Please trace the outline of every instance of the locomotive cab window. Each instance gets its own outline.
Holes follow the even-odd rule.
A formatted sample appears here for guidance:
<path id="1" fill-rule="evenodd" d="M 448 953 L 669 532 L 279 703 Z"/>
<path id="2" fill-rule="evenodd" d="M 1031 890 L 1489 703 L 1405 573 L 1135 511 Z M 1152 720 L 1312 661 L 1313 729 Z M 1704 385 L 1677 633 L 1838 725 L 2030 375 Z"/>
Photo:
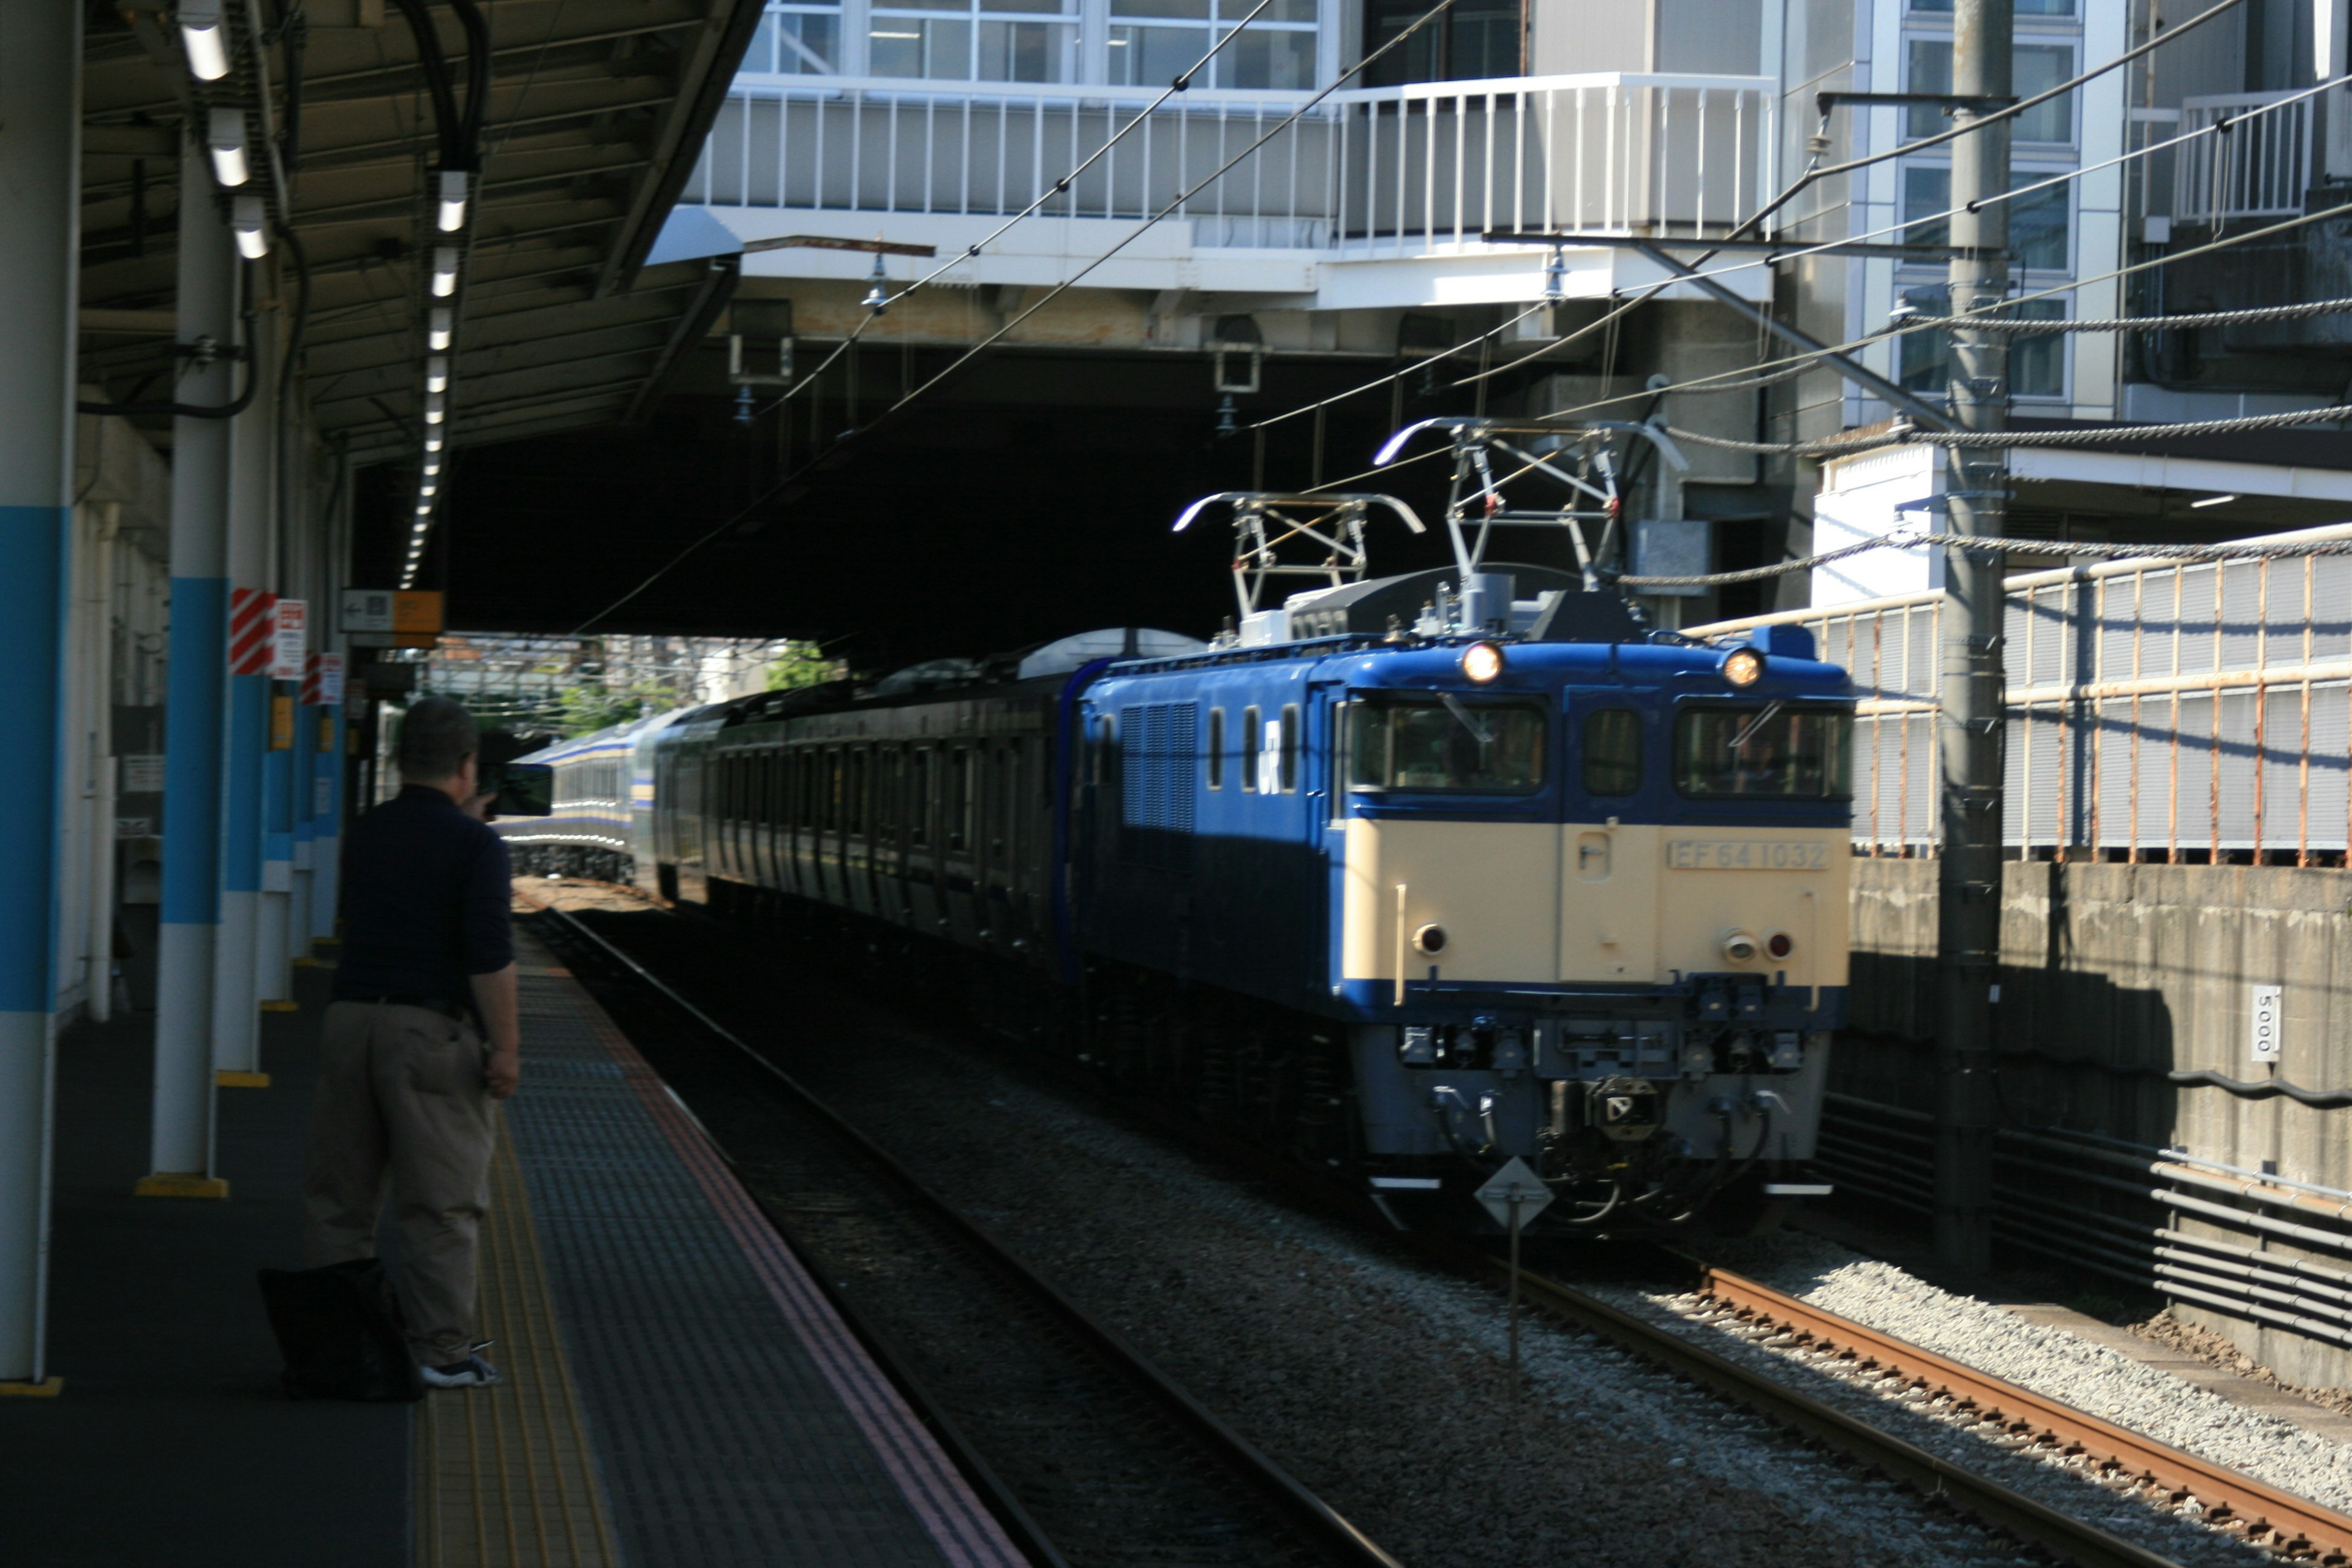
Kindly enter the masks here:
<path id="1" fill-rule="evenodd" d="M 1679 793 L 1696 798 L 1847 799 L 1851 796 L 1850 752 L 1852 716 L 1845 709 L 1774 702 L 1761 704 L 1698 706 L 1685 710 L 1676 721 L 1673 779 Z"/>
<path id="2" fill-rule="evenodd" d="M 1405 790 L 1474 793 L 1528 793 L 1543 784 L 1547 725 L 1543 710 L 1526 703 L 1470 702 L 1447 695 L 1435 698 L 1409 697 L 1359 700 L 1349 706 L 1348 751 L 1350 760 L 1350 788 L 1360 791 Z"/>
<path id="3" fill-rule="evenodd" d="M 1264 735 L 1260 709 L 1255 706 L 1244 708 L 1242 721 L 1244 757 L 1244 761 L 1241 774 L 1242 788 L 1246 792 L 1256 793 L 1262 788 Z"/>
<path id="4" fill-rule="evenodd" d="M 1205 761 L 1207 790 L 1215 791 L 1223 789 L 1224 735 L 1224 710 L 1221 708 L 1211 708 L 1208 715 Z"/>
<path id="5" fill-rule="evenodd" d="M 1298 789 L 1300 739 L 1300 708 L 1295 704 L 1286 704 L 1283 709 L 1278 739 L 1279 753 L 1278 774 L 1281 793 L 1296 793 Z"/>
<path id="6" fill-rule="evenodd" d="M 1642 721 L 1637 710 L 1607 707 L 1588 713 L 1582 730 L 1582 777 L 1585 793 L 1596 796 L 1623 796 L 1638 792 L 1642 776 Z"/>

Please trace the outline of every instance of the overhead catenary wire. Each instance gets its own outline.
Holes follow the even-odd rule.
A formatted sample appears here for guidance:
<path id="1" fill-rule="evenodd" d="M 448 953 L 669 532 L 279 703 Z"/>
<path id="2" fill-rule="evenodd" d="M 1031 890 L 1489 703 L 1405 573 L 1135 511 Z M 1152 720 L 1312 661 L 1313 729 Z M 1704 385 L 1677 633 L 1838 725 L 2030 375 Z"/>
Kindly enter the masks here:
<path id="1" fill-rule="evenodd" d="M 2277 110 L 2336 86 L 2341 80 L 2326 83 L 2168 140 L 1939 213 L 1916 216 L 1857 236 L 1816 242 L 1792 242 L 1790 249 L 1642 286 L 1595 321 L 1498 365 L 1487 366 L 1449 384 L 1458 389 L 1505 375 L 1605 329 L 1663 289 L 1699 279 L 1712 279 L 1827 252 L 2020 197 L 2177 146 L 2198 137 L 2225 133 L 2232 125 Z M 1738 225 L 1725 237 L 1733 237 L 1761 221 L 1820 178 L 1916 152 L 1961 133 L 1954 131 L 1824 170 L 1811 166 L 1777 197 Z M 2181 35 L 2239 2 L 2227 0 L 2183 26 L 2037 97 L 1972 122 L 1977 126 L 2013 115 L 2063 94 Z M 1252 423 L 1244 429 L 1263 430 L 1393 384 L 1417 368 L 1408 365 L 1361 384 Z M 1430 358 L 1430 363 L 1443 362 L 1486 343 L 1553 301 L 1542 302 Z"/>
<path id="2" fill-rule="evenodd" d="M 1274 0 L 1261 0 L 1212 44 L 1206 52 L 1126 123 L 1115 129 L 1100 146 L 1040 192 L 1025 207 L 1003 219 L 994 229 L 895 293 L 888 294 L 881 307 L 867 313 L 816 366 L 758 411 L 761 415 L 789 402 L 852 349 L 887 310 L 973 258 L 1020 223 L 1031 217 L 1113 150 L 1171 97 L 1189 89 L 1193 78 L 1214 60 Z"/>
<path id="3" fill-rule="evenodd" d="M 2352 539 L 2208 544 L 2188 543 L 2094 542 L 1899 530 L 1826 552 L 1732 572 L 1669 576 L 1601 574 L 1611 585 L 1638 591 L 1688 587 L 1706 588 L 1762 581 L 1811 569 L 1875 551 L 1950 547 L 1988 554 L 2020 553 L 2050 554 L 2112 561 L 2140 560 L 2200 562 L 2248 561 L 2352 556 Z"/>
<path id="4" fill-rule="evenodd" d="M 906 407 L 1102 265 L 1203 189 L 1223 176 L 1265 142 L 1291 125 L 1345 82 L 1417 34 L 1423 27 L 1451 8 L 1455 0 L 1439 0 L 1410 25 L 1331 81 L 1219 168 L 1181 193 L 1108 249 L 1054 288 L 1045 296 L 919 386 L 908 391 L 884 413 L 886 416 Z M 820 465 L 836 459 L 830 451 L 792 469 L 744 507 L 692 541 L 612 603 L 579 625 L 568 635 L 578 636 L 645 592 L 672 570 Z M 836 348 L 828 363 L 855 342 L 854 336 Z"/>
<path id="5" fill-rule="evenodd" d="M 1954 326 L 2003 321 L 2002 311 L 2104 282 L 2115 280 L 2269 237 L 2316 223 L 2352 215 L 2352 201 L 2191 247 L 2029 293 L 1979 310 L 1893 324 L 1844 342 L 1805 351 L 1678 384 L 1665 390 L 1678 393 L 1706 389 L 1718 384 L 1787 366 L 1817 364 L 1825 355 L 1848 353 L 1878 341 L 1916 331 L 1943 330 Z M 1610 395 L 1546 415 L 1545 418 L 1566 419 L 1651 395 L 1647 390 Z M 2143 330 L 2163 330 L 2154 325 Z"/>

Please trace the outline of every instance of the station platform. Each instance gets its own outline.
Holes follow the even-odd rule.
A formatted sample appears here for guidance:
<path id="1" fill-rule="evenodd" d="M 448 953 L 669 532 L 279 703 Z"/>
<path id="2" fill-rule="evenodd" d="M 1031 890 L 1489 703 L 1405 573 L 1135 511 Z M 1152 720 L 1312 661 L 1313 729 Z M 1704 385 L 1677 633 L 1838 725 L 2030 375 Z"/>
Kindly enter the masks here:
<path id="1" fill-rule="evenodd" d="M 1 1561 L 13 1568 L 346 1565 L 350 1568 L 521 1568 L 525 1565 L 747 1568 L 1020 1568 L 1024 1560 L 662 1082 L 567 971 L 519 933 L 525 1044 L 523 1088 L 506 1106 L 485 1229 L 479 1331 L 506 1379 L 493 1389 L 433 1393 L 413 1406 L 288 1401 L 253 1273 L 299 1263 L 298 1175 L 328 970 L 302 972 L 299 1011 L 265 1020 L 266 1089 L 222 1089 L 218 1166 L 229 1200 L 132 1197 L 146 1155 L 152 1017 L 72 1028 L 59 1041 L 50 1366 L 64 1383 L 56 1397 L 0 1400 Z"/>

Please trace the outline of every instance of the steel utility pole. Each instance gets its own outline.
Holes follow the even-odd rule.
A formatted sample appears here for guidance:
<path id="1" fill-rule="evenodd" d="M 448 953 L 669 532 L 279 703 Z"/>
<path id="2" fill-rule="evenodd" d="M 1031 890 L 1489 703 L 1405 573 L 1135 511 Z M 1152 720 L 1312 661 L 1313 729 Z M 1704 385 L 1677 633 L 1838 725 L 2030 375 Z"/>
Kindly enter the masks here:
<path id="1" fill-rule="evenodd" d="M 1946 598 L 1942 607 L 1937 752 L 1940 770 L 1939 986 L 1934 1173 L 1936 1255 L 1944 1267 L 1972 1274 L 1990 1267 L 1995 1098 L 1992 1000 L 2000 950 L 2002 859 L 2003 565 L 1998 552 L 1948 545 L 1944 559 Z M 1970 212 L 1969 204 L 2009 190 L 2011 121 L 2001 121 L 1955 139 L 1952 144 L 1950 309 L 1955 315 L 1998 304 L 2007 294 L 2008 204 L 1995 202 Z M 1956 0 L 1952 92 L 1975 101 L 1954 110 L 1962 125 L 1978 119 L 2012 92 L 2013 0 Z M 1953 416 L 1963 432 L 2005 429 L 2009 396 L 2007 334 L 1958 325 L 1951 331 L 1949 389 Z M 1955 447 L 1946 450 L 1948 532 L 1996 539 L 2004 533 L 2009 476 L 2005 452 Z"/>

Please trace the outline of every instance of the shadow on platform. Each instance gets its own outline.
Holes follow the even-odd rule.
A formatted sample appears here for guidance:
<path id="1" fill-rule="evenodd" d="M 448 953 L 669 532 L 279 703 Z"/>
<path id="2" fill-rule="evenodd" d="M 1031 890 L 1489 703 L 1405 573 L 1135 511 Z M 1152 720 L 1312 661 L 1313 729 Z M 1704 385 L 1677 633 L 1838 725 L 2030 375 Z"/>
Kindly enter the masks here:
<path id="1" fill-rule="evenodd" d="M 300 1012 L 264 1016 L 262 1065 L 273 1087 L 221 1090 L 216 1171 L 231 1182 L 231 1200 L 133 1198 L 132 1184 L 147 1172 L 153 1014 L 70 1028 L 58 1045 L 48 1370 L 65 1380 L 59 1398 L 0 1401 L 0 1475 L 5 1475 L 5 1561 L 14 1568 L 170 1568 L 336 1564 L 338 1568 L 404 1568 L 409 1560 L 410 1406 L 291 1402 L 278 1390 L 278 1359 L 254 1281 L 257 1267 L 298 1264 L 298 1173 L 315 1066 L 314 1036 L 331 972 L 298 969 Z"/>

